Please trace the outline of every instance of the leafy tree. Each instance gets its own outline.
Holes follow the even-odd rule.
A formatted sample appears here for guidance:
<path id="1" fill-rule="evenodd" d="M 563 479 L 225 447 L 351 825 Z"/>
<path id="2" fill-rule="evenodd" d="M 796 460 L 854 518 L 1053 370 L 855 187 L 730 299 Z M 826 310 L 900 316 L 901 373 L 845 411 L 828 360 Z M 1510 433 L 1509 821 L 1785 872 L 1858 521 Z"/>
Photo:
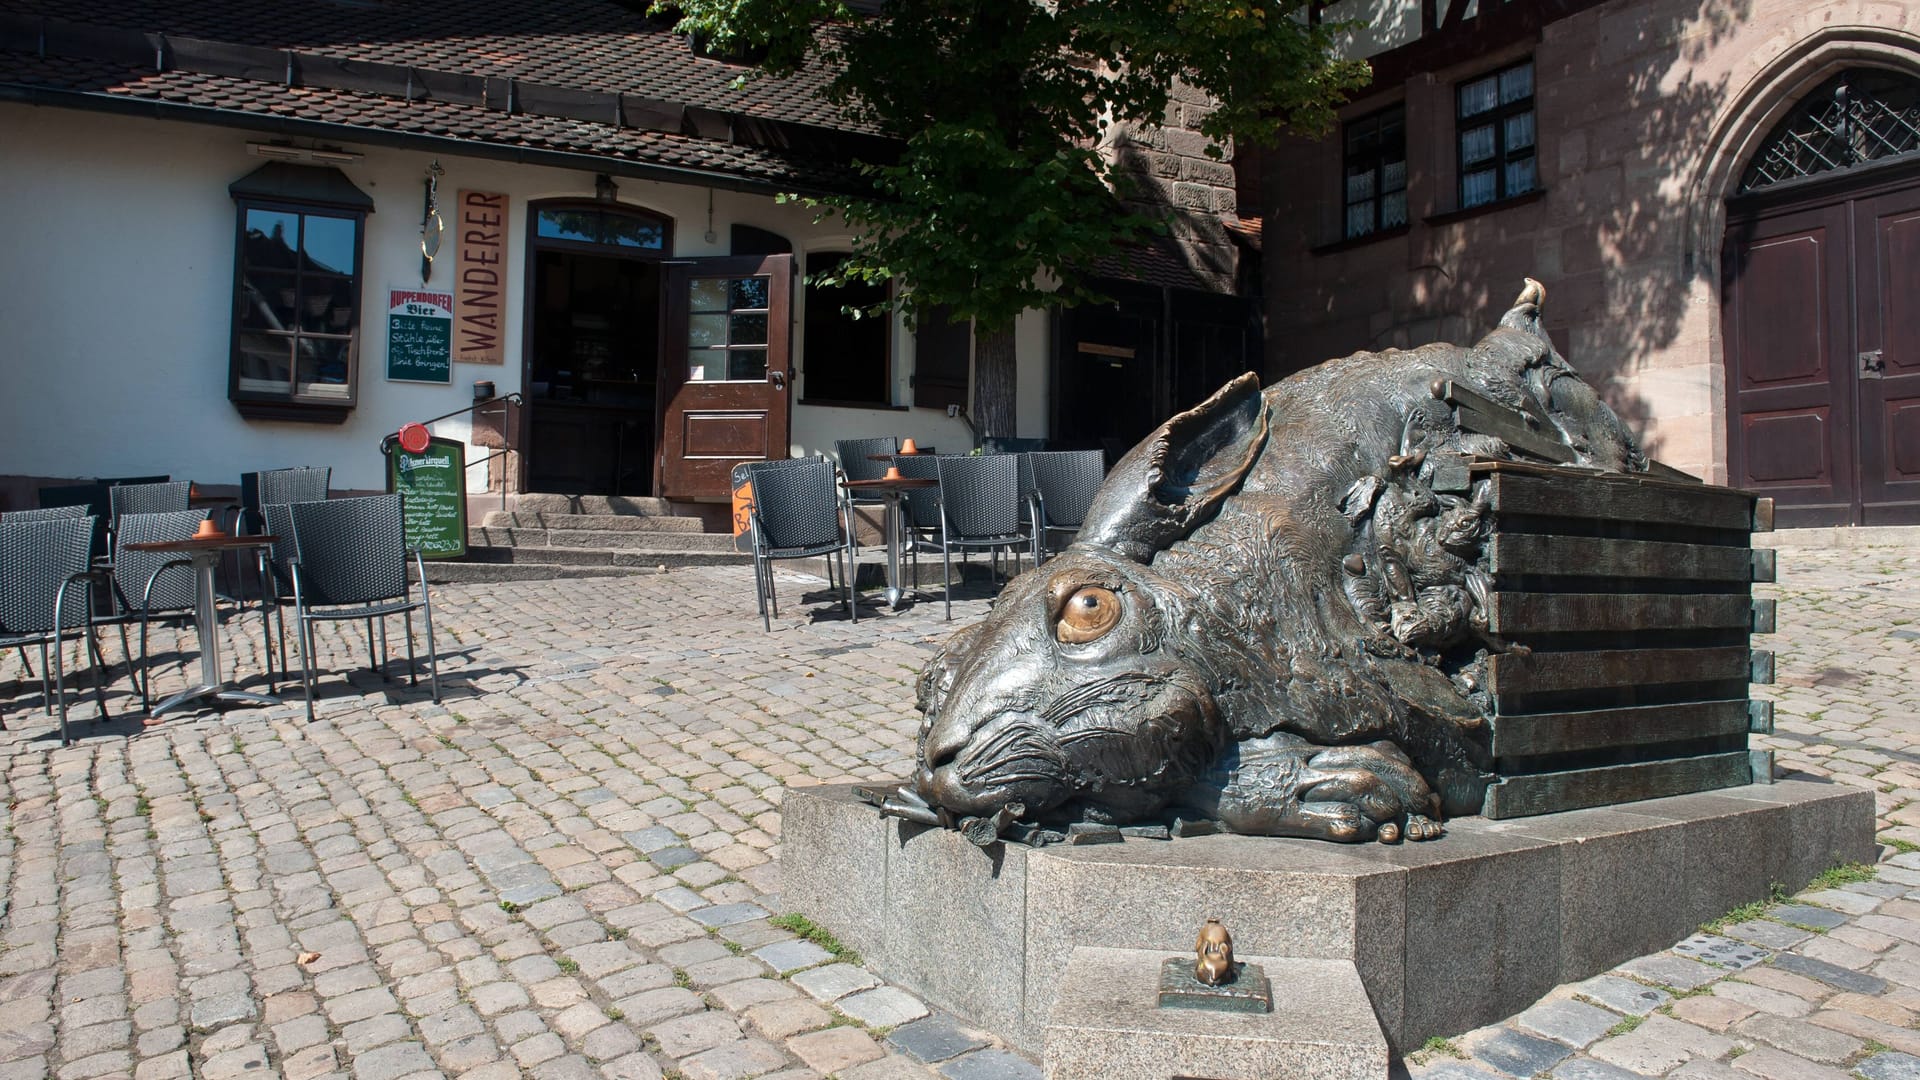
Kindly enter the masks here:
<path id="1" fill-rule="evenodd" d="M 1328 124 L 1340 99 L 1368 79 L 1365 63 L 1333 58 L 1333 29 L 1306 18 L 1309 0 L 891 0 L 870 16 L 831 0 L 661 0 L 680 14 L 679 25 L 721 51 L 756 56 L 759 71 L 779 77 L 819 64 L 829 73 L 827 96 L 847 120 L 898 139 L 903 149 L 895 161 L 863 163 L 871 191 L 819 199 L 813 205 L 841 215 L 856 237 L 853 256 L 836 271 L 842 280 L 895 281 L 910 317 L 938 305 L 975 324 L 982 427 L 992 434 L 1012 434 L 1012 322 L 1022 310 L 1091 298 L 1077 271 L 1124 242 L 1142 239 L 1162 224 L 1137 201 L 1121 202 L 1128 178 L 1108 147 L 1120 128 L 1162 121 L 1177 79 L 1217 101 L 1197 130 L 1215 140 L 1267 141 L 1284 129 L 1317 130 Z"/>

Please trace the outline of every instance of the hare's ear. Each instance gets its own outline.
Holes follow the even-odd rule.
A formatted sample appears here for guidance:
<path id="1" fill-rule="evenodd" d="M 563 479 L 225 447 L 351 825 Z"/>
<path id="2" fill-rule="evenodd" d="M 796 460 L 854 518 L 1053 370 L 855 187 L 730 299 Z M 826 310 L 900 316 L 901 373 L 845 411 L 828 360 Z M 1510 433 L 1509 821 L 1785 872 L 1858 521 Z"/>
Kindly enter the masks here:
<path id="1" fill-rule="evenodd" d="M 1224 499 L 1238 487 L 1264 447 L 1268 432 L 1268 419 L 1257 376 L 1249 372 L 1235 379 L 1198 406 L 1173 417 L 1123 457 L 1110 474 L 1089 509 L 1077 542 L 1104 547 L 1142 564 L 1211 518 Z"/>

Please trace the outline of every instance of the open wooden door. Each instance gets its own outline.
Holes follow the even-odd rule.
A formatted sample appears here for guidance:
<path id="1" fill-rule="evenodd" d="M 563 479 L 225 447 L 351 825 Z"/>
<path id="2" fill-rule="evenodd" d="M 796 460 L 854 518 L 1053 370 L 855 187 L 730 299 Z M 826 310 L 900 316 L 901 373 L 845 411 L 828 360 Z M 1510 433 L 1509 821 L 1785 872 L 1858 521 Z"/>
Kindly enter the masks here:
<path id="1" fill-rule="evenodd" d="M 728 496 L 732 469 L 744 462 L 788 457 L 791 380 L 789 341 L 792 259 L 791 255 L 710 258 L 668 265 L 667 318 L 658 382 L 661 407 L 660 474 L 657 493 L 670 499 Z"/>
<path id="2" fill-rule="evenodd" d="M 1859 381 L 1860 477 L 1861 524 L 1869 525 L 1920 524 L 1920 184 L 1899 191 L 1860 200 L 1856 205 L 1855 279 L 1857 292 L 1856 373 Z"/>

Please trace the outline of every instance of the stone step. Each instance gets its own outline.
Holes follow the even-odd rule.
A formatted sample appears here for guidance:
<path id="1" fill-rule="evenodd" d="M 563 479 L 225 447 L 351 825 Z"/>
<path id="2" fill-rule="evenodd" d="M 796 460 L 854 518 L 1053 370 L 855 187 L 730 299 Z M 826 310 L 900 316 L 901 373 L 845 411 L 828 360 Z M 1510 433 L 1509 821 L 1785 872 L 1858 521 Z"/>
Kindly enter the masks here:
<path id="1" fill-rule="evenodd" d="M 1244 956 L 1235 958 L 1263 968 L 1272 990 L 1272 1012 L 1240 1012 L 1158 1007 L 1162 963 L 1170 952 L 1080 946 L 1074 948 L 1045 1033 L 1045 1071 L 1050 1080 L 1103 1080 L 1118 1076 L 1160 1079 L 1189 1076 L 1241 1080 L 1269 1077 L 1313 1077 L 1319 1080 L 1387 1080 L 1391 1051 L 1353 960 Z M 1189 952 L 1179 960 L 1190 969 L 1194 959 Z"/>
<path id="2" fill-rule="evenodd" d="M 678 512 L 667 500 L 658 498 L 596 495 L 571 495 L 530 493 L 516 496 L 516 508 L 517 512 L 548 514 L 677 516 Z"/>
<path id="3" fill-rule="evenodd" d="M 697 517 L 648 514 L 585 514 L 495 510 L 486 514 L 479 526 L 486 528 L 508 529 L 588 530 L 646 532 L 698 533 L 704 532 L 702 519 Z"/>
<path id="4" fill-rule="evenodd" d="M 702 551 L 551 547 L 535 547 L 492 545 L 470 545 L 465 562 L 496 564 L 579 566 L 613 566 L 646 568 L 715 565 L 751 565 L 751 554 L 726 551 Z"/>
<path id="5" fill-rule="evenodd" d="M 588 529 L 496 528 L 482 526 L 469 529 L 469 545 L 507 547 L 625 549 L 664 552 L 732 552 L 735 546 L 730 534 L 671 531 Z"/>
<path id="6" fill-rule="evenodd" d="M 566 565 L 551 563 L 506 563 L 439 560 L 427 563 L 427 580 L 433 584 L 462 584 L 496 582 L 555 580 L 562 578 L 617 577 L 648 575 L 660 572 L 655 567 L 624 565 Z"/>

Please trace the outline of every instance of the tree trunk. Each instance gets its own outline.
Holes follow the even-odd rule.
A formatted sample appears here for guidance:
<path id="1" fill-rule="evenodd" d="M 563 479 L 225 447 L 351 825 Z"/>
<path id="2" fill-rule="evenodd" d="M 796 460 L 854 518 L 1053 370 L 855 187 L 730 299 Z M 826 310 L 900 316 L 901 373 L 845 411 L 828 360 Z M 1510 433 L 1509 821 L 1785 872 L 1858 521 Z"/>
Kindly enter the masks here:
<path id="1" fill-rule="evenodd" d="M 1012 437 L 1016 435 L 1017 362 L 1014 330 L 1011 326 L 991 328 L 975 322 L 975 389 L 974 420 L 979 436 Z"/>

